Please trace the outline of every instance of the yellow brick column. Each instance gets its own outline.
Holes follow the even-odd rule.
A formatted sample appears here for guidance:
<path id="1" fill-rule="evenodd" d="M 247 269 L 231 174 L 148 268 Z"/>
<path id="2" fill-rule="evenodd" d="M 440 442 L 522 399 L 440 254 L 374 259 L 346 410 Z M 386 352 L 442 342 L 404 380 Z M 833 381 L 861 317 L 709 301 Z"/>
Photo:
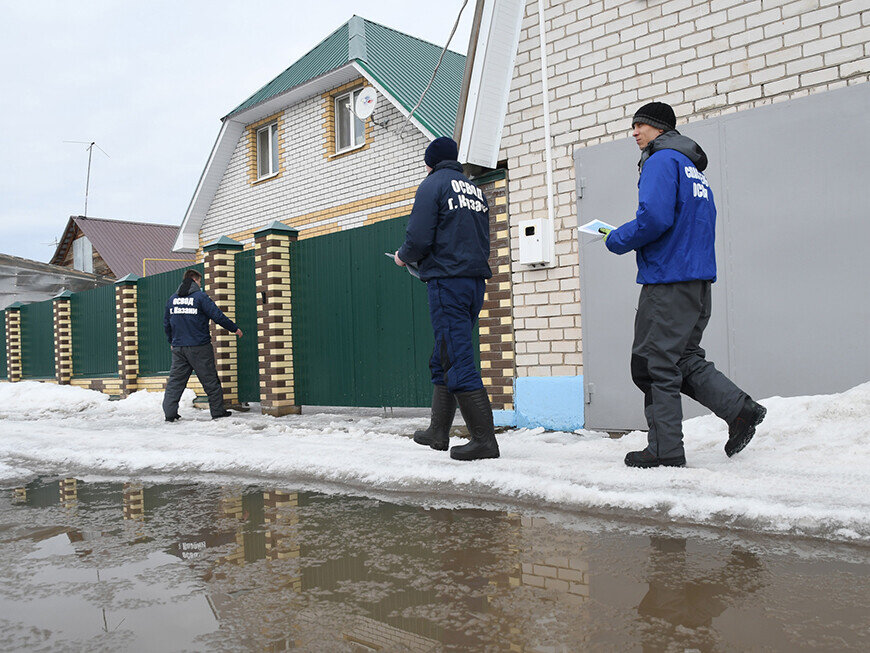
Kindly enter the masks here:
<path id="1" fill-rule="evenodd" d="M 120 397 L 127 397 L 138 389 L 138 291 L 137 284 L 139 277 L 133 274 L 129 274 L 115 282 L 116 312 L 116 323 L 118 347 L 118 371 L 120 383 Z"/>
<path id="2" fill-rule="evenodd" d="M 23 303 L 19 302 L 15 302 L 6 308 L 5 314 L 6 318 L 5 328 L 6 336 L 7 368 L 7 377 L 9 382 L 16 382 L 21 381 L 22 375 L 22 353 L 21 322 L 20 309 Z"/>
<path id="3" fill-rule="evenodd" d="M 203 288 L 224 314 L 232 321 L 236 322 L 235 291 L 235 254 L 243 249 L 244 245 L 223 235 L 221 238 L 203 248 L 204 258 L 204 269 Z M 231 408 L 238 406 L 238 359 L 237 336 L 213 322 L 209 325 L 215 352 L 216 369 L 222 386 L 225 404 Z M 247 334 L 242 337 L 255 337 L 255 334 Z"/>
<path id="4" fill-rule="evenodd" d="M 261 407 L 264 413 L 276 416 L 301 413 L 301 408 L 296 404 L 294 387 L 292 325 L 291 320 L 290 245 L 297 239 L 298 231 L 276 221 L 255 233 L 255 271 L 257 288 L 261 291 L 261 300 L 258 304 L 257 312 Z"/>
<path id="5" fill-rule="evenodd" d="M 515 376 L 515 347 L 512 314 L 512 293 L 509 224 L 507 209 L 507 188 L 504 170 L 484 175 L 472 181 L 486 194 L 489 206 L 490 230 L 490 252 L 489 263 L 493 276 L 487 283 L 484 301 L 479 317 L 479 332 L 481 371 L 482 379 L 490 398 L 494 411 L 514 411 L 513 388 Z"/>
<path id="6" fill-rule="evenodd" d="M 65 290 L 53 299 L 53 311 L 56 382 L 62 385 L 69 384 L 73 373 L 71 315 L 71 303 L 72 291 Z"/>

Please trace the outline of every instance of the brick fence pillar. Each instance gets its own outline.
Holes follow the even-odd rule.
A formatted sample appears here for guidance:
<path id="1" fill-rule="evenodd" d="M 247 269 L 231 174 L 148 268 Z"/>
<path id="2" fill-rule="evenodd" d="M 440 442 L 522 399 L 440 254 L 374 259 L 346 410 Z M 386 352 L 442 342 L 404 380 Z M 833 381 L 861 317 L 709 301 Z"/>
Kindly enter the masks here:
<path id="1" fill-rule="evenodd" d="M 236 322 L 235 291 L 235 254 L 244 248 L 242 244 L 225 236 L 203 248 L 204 258 L 204 289 L 225 315 L 232 321 Z M 225 404 L 229 407 L 238 407 L 238 360 L 237 337 L 212 321 L 210 328 L 211 335 L 215 350 L 216 368 L 222 386 Z M 248 334 L 247 337 L 255 337 L 255 334 Z"/>
<path id="2" fill-rule="evenodd" d="M 65 385 L 70 383 L 73 371 L 71 315 L 71 303 L 72 291 L 65 290 L 53 299 L 54 348 L 55 352 L 55 377 L 58 384 Z"/>
<path id="3" fill-rule="evenodd" d="M 7 366 L 8 382 L 15 382 L 21 381 L 22 377 L 22 351 L 21 322 L 20 309 L 23 303 L 19 302 L 15 302 L 6 308 L 6 340 Z"/>
<path id="4" fill-rule="evenodd" d="M 255 233 L 255 271 L 257 288 L 261 291 L 261 300 L 258 304 L 257 315 L 261 406 L 264 413 L 277 416 L 302 412 L 296 402 L 294 385 L 291 310 L 290 243 L 297 239 L 298 231 L 276 221 Z"/>
<path id="5" fill-rule="evenodd" d="M 115 282 L 116 312 L 116 322 L 118 349 L 118 372 L 120 383 L 120 397 L 127 397 L 138 389 L 138 291 L 137 284 L 139 277 L 133 274 L 129 274 Z"/>
<path id="6" fill-rule="evenodd" d="M 483 175 L 483 180 L 472 180 L 485 192 L 489 205 L 491 245 L 489 263 L 493 275 L 487 284 L 487 289 L 479 319 L 481 374 L 494 410 L 514 411 L 513 386 L 515 377 L 514 336 L 512 313 L 512 293 L 509 224 L 507 208 L 507 188 L 504 172 Z"/>

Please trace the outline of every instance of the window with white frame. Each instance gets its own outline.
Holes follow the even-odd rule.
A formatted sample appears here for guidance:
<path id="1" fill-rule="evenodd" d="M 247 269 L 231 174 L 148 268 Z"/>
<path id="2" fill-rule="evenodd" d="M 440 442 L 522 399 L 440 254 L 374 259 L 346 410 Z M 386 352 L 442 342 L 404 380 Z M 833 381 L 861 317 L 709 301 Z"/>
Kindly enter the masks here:
<path id="1" fill-rule="evenodd" d="M 335 125 L 336 153 L 362 146 L 365 142 L 365 126 L 364 121 L 359 119 L 354 113 L 353 109 L 357 98 L 362 89 L 358 89 L 339 96 L 335 97 Z"/>
<path id="2" fill-rule="evenodd" d="M 258 179 L 262 179 L 277 174 L 279 170 L 278 164 L 279 160 L 278 143 L 278 126 L 276 121 L 257 129 L 257 147 Z"/>

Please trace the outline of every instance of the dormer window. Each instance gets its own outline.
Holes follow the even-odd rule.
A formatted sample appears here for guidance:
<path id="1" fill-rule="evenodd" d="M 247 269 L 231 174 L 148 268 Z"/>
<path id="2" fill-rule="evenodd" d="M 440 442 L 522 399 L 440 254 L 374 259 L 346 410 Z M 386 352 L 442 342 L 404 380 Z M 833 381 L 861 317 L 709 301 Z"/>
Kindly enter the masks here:
<path id="1" fill-rule="evenodd" d="M 355 90 L 335 97 L 335 124 L 336 154 L 365 145 L 365 123 L 354 115 L 353 109 L 357 98 L 362 89 Z"/>
<path id="2" fill-rule="evenodd" d="M 256 141 L 257 145 L 257 154 L 258 180 L 276 175 L 279 171 L 278 126 L 277 121 L 266 125 L 258 129 Z"/>

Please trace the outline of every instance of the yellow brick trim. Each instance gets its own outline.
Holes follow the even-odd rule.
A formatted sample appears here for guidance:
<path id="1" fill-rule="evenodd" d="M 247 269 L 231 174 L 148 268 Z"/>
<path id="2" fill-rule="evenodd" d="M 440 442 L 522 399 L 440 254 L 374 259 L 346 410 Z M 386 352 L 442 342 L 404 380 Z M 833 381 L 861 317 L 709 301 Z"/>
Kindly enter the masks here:
<path id="1" fill-rule="evenodd" d="M 367 226 L 385 220 L 403 216 L 409 214 L 413 206 L 413 203 L 395 207 L 387 210 L 370 213 L 364 222 L 364 225 Z"/>
<path id="2" fill-rule="evenodd" d="M 370 208 L 377 208 L 387 204 L 412 200 L 416 194 L 417 186 L 412 186 L 406 188 L 378 195 L 285 219 L 280 221 L 283 224 L 300 230 L 299 239 L 335 232 L 341 229 L 340 225 L 325 224 L 309 228 L 305 228 L 308 224 L 332 218 L 336 220 L 351 214 Z M 260 230 L 263 226 L 259 226 L 227 235 L 232 239 L 241 241 L 253 239 L 255 231 Z M 246 248 L 251 248 L 254 244 L 248 244 Z M 288 237 L 283 237 L 288 241 Z M 402 215 L 406 213 L 398 213 Z"/>

